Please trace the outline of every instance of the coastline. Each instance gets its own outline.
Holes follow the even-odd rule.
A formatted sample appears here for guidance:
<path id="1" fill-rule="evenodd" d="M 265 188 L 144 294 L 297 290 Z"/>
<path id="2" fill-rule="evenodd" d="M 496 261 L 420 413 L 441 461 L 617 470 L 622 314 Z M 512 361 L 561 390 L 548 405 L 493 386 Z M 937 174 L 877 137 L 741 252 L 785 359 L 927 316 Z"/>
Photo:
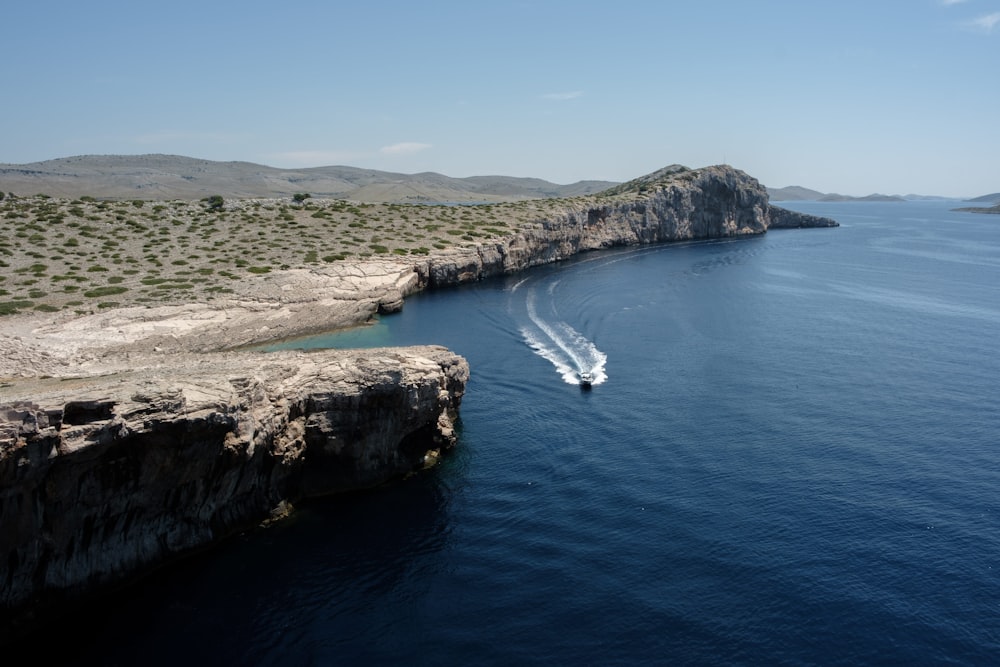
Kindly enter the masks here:
<path id="1" fill-rule="evenodd" d="M 6 315 L 0 319 L 0 475 L 0 578 L 20 582 L 0 604 L 0 618 L 34 614 L 38 601 L 83 596 L 278 515 L 299 498 L 374 485 L 433 463 L 454 441 L 453 429 L 470 370 L 465 360 L 442 348 L 406 348 L 294 354 L 248 351 L 247 346 L 363 324 L 375 314 L 397 312 L 410 294 L 524 270 L 602 248 L 757 235 L 773 227 L 831 227 L 837 222 L 773 208 L 758 181 L 730 167 L 712 167 L 692 172 L 669 172 L 639 179 L 642 186 L 610 198 L 566 200 L 502 238 L 440 249 L 417 260 L 361 259 L 322 267 L 280 269 L 240 281 L 231 298 L 150 306 L 132 305 L 82 314 L 63 312 Z M 114 498 L 114 505 L 95 501 L 85 513 L 58 520 L 80 492 L 87 498 Z M 123 535 L 132 530 L 154 545 L 135 559 L 128 556 L 137 546 Z M 150 480 L 166 474 L 160 495 L 146 496 L 142 470 Z M 199 442 L 191 456 L 177 459 L 176 444 Z M 258 480 L 247 490 L 230 478 Z M 375 434 L 380 438 L 374 450 L 366 445 Z M 209 515 L 190 511 L 211 506 Z"/>
<path id="2" fill-rule="evenodd" d="M 179 373 L 199 355 L 360 325 L 377 313 L 392 313 L 402 308 L 406 297 L 423 289 L 443 287 L 511 273 L 562 260 L 582 252 L 604 248 L 762 234 L 769 229 L 837 226 L 835 221 L 770 206 L 765 188 L 749 175 L 725 165 L 692 171 L 669 168 L 620 186 L 614 194 L 530 203 L 533 212 L 522 216 L 514 229 L 500 234 L 504 221 L 493 221 L 489 237 L 478 241 L 472 236 L 421 255 L 347 258 L 327 264 L 269 269 L 230 282 L 225 294 L 214 293 L 210 298 L 189 300 L 175 296 L 161 304 L 135 302 L 124 287 L 125 304 L 109 303 L 88 311 L 22 311 L 0 317 L 0 390 L 25 377 L 94 375 L 142 364 L 177 364 Z M 36 265 L 14 269 L 23 276 Z M 159 285 L 166 277 L 139 281 Z M 0 392 L 2 402 L 12 391 Z M 123 275 L 116 284 L 129 284 Z M 72 276 L 56 275 L 51 281 Z M 188 260 L 173 260 L 187 266 Z"/>

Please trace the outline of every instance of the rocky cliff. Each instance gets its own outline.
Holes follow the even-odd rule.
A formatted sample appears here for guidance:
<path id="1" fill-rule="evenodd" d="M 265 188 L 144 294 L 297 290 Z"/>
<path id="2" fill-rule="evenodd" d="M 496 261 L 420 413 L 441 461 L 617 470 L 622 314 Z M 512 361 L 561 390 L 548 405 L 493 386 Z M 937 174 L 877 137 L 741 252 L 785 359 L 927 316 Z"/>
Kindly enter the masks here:
<path id="1" fill-rule="evenodd" d="M 149 367 L 93 378 L 35 380 L 18 390 L 30 390 L 31 399 L 0 405 L 0 635 L 35 615 L 274 517 L 304 498 L 375 485 L 426 466 L 455 441 L 453 428 L 470 369 L 464 359 L 438 346 L 349 352 L 329 350 L 315 353 L 235 353 L 198 357 L 191 367 Z"/>
<path id="2" fill-rule="evenodd" d="M 834 220 L 793 212 L 769 205 L 766 188 L 743 172 L 727 166 L 716 166 L 693 170 L 674 165 L 608 190 L 595 196 L 563 200 L 562 205 L 548 211 L 534 223 L 500 242 L 443 253 L 416 268 L 421 274 L 421 283 L 431 286 L 449 285 L 522 270 L 531 267 L 561 260 L 585 251 L 622 246 L 764 234 L 770 227 L 837 227 Z"/>

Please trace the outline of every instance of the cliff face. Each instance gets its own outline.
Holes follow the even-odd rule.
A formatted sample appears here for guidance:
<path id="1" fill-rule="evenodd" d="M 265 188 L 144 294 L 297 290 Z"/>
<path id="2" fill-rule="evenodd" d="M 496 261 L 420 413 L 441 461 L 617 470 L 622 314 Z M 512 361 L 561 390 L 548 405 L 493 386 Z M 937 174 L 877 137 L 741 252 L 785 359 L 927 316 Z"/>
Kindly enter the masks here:
<path id="1" fill-rule="evenodd" d="M 771 227 L 821 227 L 838 226 L 833 220 L 801 214 L 770 206 L 765 186 L 743 172 L 726 166 L 709 167 L 693 171 L 674 165 L 614 188 L 601 195 L 567 201 L 564 209 L 541 219 L 531 228 L 525 229 L 500 242 L 444 253 L 418 268 L 423 283 L 430 286 L 449 285 L 522 270 L 530 267 L 562 260 L 584 251 L 621 246 L 763 234 Z"/>
<path id="2" fill-rule="evenodd" d="M 375 485 L 433 463 L 440 451 L 454 444 L 453 428 L 470 369 L 464 359 L 440 347 L 353 351 L 328 350 L 316 353 L 234 354 L 198 359 L 191 368 L 148 369 L 98 378 L 33 381 L 31 400 L 0 404 L 0 639 L 10 623 L 113 583 L 285 512 L 290 505 L 304 498 Z"/>

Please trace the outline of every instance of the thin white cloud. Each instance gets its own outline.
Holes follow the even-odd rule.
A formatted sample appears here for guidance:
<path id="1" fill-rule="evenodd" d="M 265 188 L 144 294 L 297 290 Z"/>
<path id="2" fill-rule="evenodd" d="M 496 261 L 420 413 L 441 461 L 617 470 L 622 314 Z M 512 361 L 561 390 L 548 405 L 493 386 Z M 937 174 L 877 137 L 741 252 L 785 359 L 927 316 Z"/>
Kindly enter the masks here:
<path id="1" fill-rule="evenodd" d="M 380 153 L 387 155 L 404 155 L 413 154 L 431 148 L 431 144 L 415 142 L 403 142 L 392 145 L 385 146 L 380 149 Z"/>
<path id="2" fill-rule="evenodd" d="M 945 6 L 951 6 L 964 3 L 968 0 L 941 0 L 941 4 Z"/>
<path id="3" fill-rule="evenodd" d="M 983 32 L 992 33 L 994 28 L 1000 23 L 1000 12 L 995 12 L 990 14 L 979 17 L 970 22 L 970 27 Z"/>
<path id="4" fill-rule="evenodd" d="M 543 94 L 541 98 L 546 100 L 561 101 L 575 99 L 580 97 L 583 95 L 583 91 L 573 91 L 569 92 L 559 92 Z"/>

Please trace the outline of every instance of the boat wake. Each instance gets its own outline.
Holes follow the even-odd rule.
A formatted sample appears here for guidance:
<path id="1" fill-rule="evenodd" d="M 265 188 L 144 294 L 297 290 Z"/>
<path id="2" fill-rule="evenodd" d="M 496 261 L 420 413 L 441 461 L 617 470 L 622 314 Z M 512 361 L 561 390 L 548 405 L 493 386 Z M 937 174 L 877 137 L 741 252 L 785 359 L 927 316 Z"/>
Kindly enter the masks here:
<path id="1" fill-rule="evenodd" d="M 567 323 L 554 317 L 546 318 L 539 314 L 537 304 L 537 295 L 535 289 L 528 288 L 525 303 L 528 321 L 520 329 L 523 338 L 529 347 L 537 354 L 550 362 L 567 384 L 581 384 L 580 374 L 588 373 L 592 375 L 591 385 L 599 385 L 606 381 L 605 365 L 607 358 L 593 343 Z M 553 292 L 556 283 L 549 287 L 550 297 Z M 553 316 L 556 310 L 550 306 Z"/>

